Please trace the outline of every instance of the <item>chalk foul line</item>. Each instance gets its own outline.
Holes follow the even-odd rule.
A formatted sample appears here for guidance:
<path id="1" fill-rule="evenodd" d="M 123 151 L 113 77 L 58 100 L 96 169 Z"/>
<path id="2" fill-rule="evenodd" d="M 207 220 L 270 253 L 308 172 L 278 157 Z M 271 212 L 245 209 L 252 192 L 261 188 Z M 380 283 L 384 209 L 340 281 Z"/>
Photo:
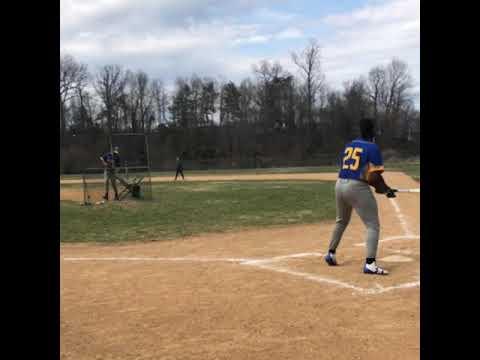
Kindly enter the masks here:
<path id="1" fill-rule="evenodd" d="M 406 220 L 404 215 L 401 210 L 397 202 L 394 198 L 389 199 L 396 213 L 398 219 L 406 236 L 411 236 L 413 235 L 409 228 Z"/>
<path id="2" fill-rule="evenodd" d="M 299 258 L 311 256 L 322 256 L 322 254 L 317 252 L 310 252 L 308 253 L 300 253 L 267 258 L 261 258 L 257 259 L 253 258 L 223 258 L 201 257 L 65 257 L 63 261 L 154 261 L 189 262 L 222 262 L 245 263 L 245 264 L 252 263 L 270 263 L 292 258 Z"/>
<path id="3" fill-rule="evenodd" d="M 243 265 L 253 266 L 258 268 L 272 271 L 286 274 L 302 278 L 308 280 L 320 283 L 325 283 L 338 286 L 339 287 L 351 289 L 358 292 L 365 292 L 366 289 L 338 280 L 307 273 L 291 270 L 287 268 L 271 265 L 266 264 L 268 263 L 249 262 L 243 263 Z"/>
<path id="4" fill-rule="evenodd" d="M 207 263 L 218 262 L 237 263 L 241 265 L 254 267 L 262 269 L 285 274 L 301 278 L 319 283 L 323 283 L 352 290 L 358 293 L 369 295 L 379 294 L 394 290 L 416 287 L 420 286 L 420 281 L 411 282 L 388 287 L 383 287 L 377 284 L 372 288 L 364 288 L 339 280 L 313 274 L 292 270 L 286 267 L 282 267 L 277 265 L 271 265 L 282 260 L 294 258 L 315 257 L 319 257 L 323 255 L 318 252 L 311 252 L 309 253 L 302 253 L 266 258 L 257 259 L 253 258 L 220 258 L 198 257 L 67 257 L 63 258 L 64 261 L 79 262 L 87 261 L 108 262 L 116 261 L 120 262 L 124 261 L 141 262 L 155 261 L 164 262 L 200 262 Z"/>
<path id="5" fill-rule="evenodd" d="M 146 262 L 150 261 L 169 262 L 167 261 L 176 262 L 230 262 L 239 263 L 243 261 L 247 261 L 252 259 L 238 258 L 218 258 L 196 257 L 66 257 L 62 260 L 75 262 L 78 261 L 96 261 L 100 262 L 104 261 L 108 262 L 113 261 L 130 261 L 134 262 L 137 261 L 141 262 L 146 261 Z"/>

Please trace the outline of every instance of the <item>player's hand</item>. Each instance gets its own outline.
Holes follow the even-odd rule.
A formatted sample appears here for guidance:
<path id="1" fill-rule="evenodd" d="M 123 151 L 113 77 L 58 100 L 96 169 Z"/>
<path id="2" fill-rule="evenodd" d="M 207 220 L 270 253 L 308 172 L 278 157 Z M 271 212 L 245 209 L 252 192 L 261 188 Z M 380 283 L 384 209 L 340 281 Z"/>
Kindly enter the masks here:
<path id="1" fill-rule="evenodd" d="M 390 188 L 386 193 L 387 198 L 394 198 L 396 197 L 395 192 L 397 192 L 397 190 L 395 189 Z"/>

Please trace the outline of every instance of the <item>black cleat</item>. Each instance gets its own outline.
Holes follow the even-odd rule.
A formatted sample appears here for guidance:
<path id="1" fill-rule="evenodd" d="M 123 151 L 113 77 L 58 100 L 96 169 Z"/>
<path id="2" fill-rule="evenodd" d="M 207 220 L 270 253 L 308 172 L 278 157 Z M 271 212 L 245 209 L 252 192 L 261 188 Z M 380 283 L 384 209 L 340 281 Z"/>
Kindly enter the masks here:
<path id="1" fill-rule="evenodd" d="M 336 258 L 335 254 L 328 252 L 326 256 L 324 258 L 326 262 L 329 266 L 336 266 L 337 264 Z"/>

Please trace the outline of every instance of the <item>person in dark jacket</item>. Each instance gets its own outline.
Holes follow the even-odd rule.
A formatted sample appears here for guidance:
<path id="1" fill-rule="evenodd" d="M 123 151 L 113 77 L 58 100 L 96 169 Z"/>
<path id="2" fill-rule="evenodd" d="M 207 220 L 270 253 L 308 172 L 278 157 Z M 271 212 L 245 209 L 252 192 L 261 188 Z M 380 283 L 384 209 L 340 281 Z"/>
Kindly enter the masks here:
<path id="1" fill-rule="evenodd" d="M 121 164 L 120 160 L 119 151 L 118 147 L 115 147 L 113 152 L 109 152 L 105 154 L 100 157 L 105 169 L 104 171 L 105 179 L 105 194 L 102 199 L 109 200 L 109 185 L 111 182 L 114 192 L 115 196 L 115 200 L 119 200 L 118 194 L 118 190 L 116 184 L 117 177 L 116 174 L 116 168 L 119 168 Z"/>
<path id="2" fill-rule="evenodd" d="M 183 167 L 183 165 L 181 157 L 177 157 L 176 159 L 177 163 L 176 166 L 176 170 L 175 181 L 176 181 L 179 174 L 182 176 L 182 180 L 184 180 Z"/>

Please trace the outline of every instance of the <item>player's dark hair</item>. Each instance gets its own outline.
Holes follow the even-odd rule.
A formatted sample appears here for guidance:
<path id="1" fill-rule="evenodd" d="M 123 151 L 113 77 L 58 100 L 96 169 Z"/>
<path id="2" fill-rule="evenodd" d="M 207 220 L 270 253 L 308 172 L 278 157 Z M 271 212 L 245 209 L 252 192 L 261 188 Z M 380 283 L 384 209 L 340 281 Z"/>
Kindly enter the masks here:
<path id="1" fill-rule="evenodd" d="M 361 118 L 360 121 L 360 133 L 362 138 L 368 140 L 372 140 L 375 136 L 375 122 L 373 119 L 369 118 Z"/>

